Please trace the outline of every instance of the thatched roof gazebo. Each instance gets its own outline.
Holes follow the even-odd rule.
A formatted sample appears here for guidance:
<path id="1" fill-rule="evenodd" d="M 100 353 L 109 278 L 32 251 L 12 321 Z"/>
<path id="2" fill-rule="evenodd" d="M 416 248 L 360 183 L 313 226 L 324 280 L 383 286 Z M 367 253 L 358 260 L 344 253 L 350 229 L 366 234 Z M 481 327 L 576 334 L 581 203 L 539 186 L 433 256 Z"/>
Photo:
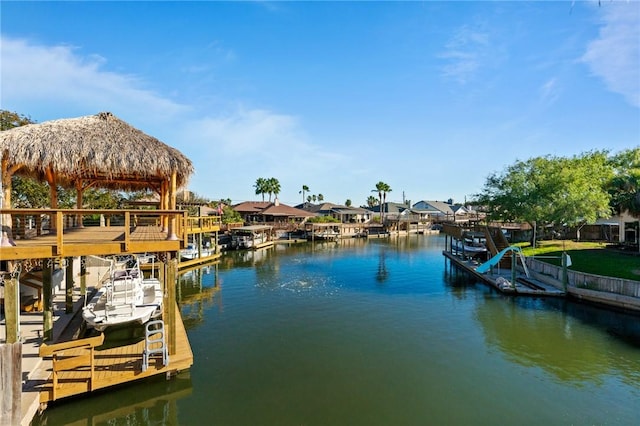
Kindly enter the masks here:
<path id="1" fill-rule="evenodd" d="M 11 176 L 16 175 L 29 176 L 48 183 L 51 189 L 51 208 L 57 208 L 57 185 L 77 189 L 77 206 L 82 209 L 82 192 L 89 187 L 98 187 L 125 190 L 135 190 L 152 189 L 160 195 L 162 209 L 175 209 L 177 188 L 186 184 L 194 169 L 191 161 L 177 150 L 135 128 L 108 112 L 103 112 L 96 115 L 50 121 L 18 127 L 0 132 L 0 150 L 2 181 L 5 208 L 11 208 Z"/>

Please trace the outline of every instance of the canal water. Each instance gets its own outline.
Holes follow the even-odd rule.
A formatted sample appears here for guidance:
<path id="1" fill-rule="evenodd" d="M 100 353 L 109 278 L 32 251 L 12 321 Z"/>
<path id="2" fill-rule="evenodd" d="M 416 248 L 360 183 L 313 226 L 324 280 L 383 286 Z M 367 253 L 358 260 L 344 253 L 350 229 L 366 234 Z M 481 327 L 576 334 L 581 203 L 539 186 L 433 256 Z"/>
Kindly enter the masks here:
<path id="1" fill-rule="evenodd" d="M 501 295 L 457 270 L 442 256 L 443 236 L 413 236 L 386 240 L 362 240 L 282 246 L 255 252 L 236 252 L 225 255 L 220 264 L 189 272 L 182 277 L 179 292 L 182 312 L 195 360 L 192 369 L 171 380 L 152 380 L 51 406 L 34 424 L 167 425 L 481 425 L 511 424 L 526 425 L 640 425 L 640 318 L 557 299 L 514 298 Z"/>

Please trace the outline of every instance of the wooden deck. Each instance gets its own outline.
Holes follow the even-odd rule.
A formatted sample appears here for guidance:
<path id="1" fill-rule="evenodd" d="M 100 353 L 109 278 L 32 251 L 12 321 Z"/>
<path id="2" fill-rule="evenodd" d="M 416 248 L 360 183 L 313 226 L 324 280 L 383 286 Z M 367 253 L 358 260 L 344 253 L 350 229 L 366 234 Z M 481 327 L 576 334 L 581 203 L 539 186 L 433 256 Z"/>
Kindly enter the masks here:
<path id="1" fill-rule="evenodd" d="M 188 369 L 193 365 L 193 355 L 182 319 L 178 308 L 176 308 L 176 353 L 169 355 L 169 363 L 164 367 L 160 356 L 154 356 L 149 363 L 149 368 L 143 372 L 142 367 L 143 352 L 145 345 L 144 339 L 134 344 L 103 349 L 95 348 L 95 366 L 93 383 L 90 382 L 90 367 L 80 367 L 70 371 L 59 372 L 55 399 L 60 399 L 102 389 L 161 374 L 172 375 L 180 371 Z M 54 400 L 52 376 L 40 386 L 40 403 L 44 404 Z M 47 363 L 48 372 L 52 371 L 51 363 Z M 77 355 L 71 350 L 68 355 Z"/>
<path id="2" fill-rule="evenodd" d="M 71 257 L 93 255 L 111 255 L 127 253 L 135 253 L 177 251 L 181 248 L 182 240 L 168 240 L 166 232 L 162 231 L 160 227 L 152 226 L 138 227 L 127 233 L 123 226 L 113 226 L 109 227 L 90 227 L 65 230 L 61 239 L 54 234 L 48 234 L 26 239 L 14 239 L 15 246 L 0 248 L 0 257 L 4 260 L 13 260 L 62 257 Z"/>
<path id="3" fill-rule="evenodd" d="M 10 260 L 36 259 L 96 255 L 109 255 L 154 252 L 174 252 L 186 247 L 189 234 L 207 232 L 217 232 L 220 228 L 220 217 L 188 217 L 184 211 L 134 210 L 8 209 L 2 209 L 0 214 L 10 215 L 14 224 L 13 235 L 14 246 L 0 246 L 0 259 Z M 46 231 L 41 228 L 42 217 L 53 217 L 50 222 L 56 225 Z M 169 217 L 173 227 L 162 227 L 161 223 Z M 39 223 L 35 227 L 26 225 L 34 222 Z M 102 220 L 96 222 L 95 216 L 101 216 Z"/>
<path id="4" fill-rule="evenodd" d="M 464 260 L 456 255 L 443 250 L 443 255 L 452 261 L 456 265 L 485 283 L 502 293 L 518 296 L 538 296 L 563 297 L 567 295 L 563 290 L 538 280 L 524 277 L 522 273 L 518 272 L 515 287 L 503 287 L 498 284 L 498 278 L 511 279 L 511 271 L 507 270 L 497 271 L 493 273 L 482 274 L 476 271 L 477 264 L 469 260 Z"/>

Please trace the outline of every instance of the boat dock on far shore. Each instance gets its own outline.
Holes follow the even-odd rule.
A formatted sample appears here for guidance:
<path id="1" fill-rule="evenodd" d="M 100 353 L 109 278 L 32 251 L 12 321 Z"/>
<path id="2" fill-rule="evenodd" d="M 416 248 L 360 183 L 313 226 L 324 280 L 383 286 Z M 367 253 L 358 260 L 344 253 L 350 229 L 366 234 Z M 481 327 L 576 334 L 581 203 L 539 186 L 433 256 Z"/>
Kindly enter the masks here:
<path id="1" fill-rule="evenodd" d="M 443 255 L 452 261 L 458 267 L 499 291 L 506 294 L 516 295 L 564 297 L 566 293 L 561 282 L 555 283 L 540 280 L 538 276 L 528 270 L 525 259 L 519 247 L 510 245 L 500 230 L 491 230 L 487 227 L 471 230 L 456 226 L 448 225 L 443 227 L 446 238 Z M 481 246 L 484 250 L 477 250 Z"/>
<path id="2" fill-rule="evenodd" d="M 499 291 L 506 294 L 528 296 L 541 296 L 564 297 L 567 293 L 560 288 L 531 277 L 527 277 L 522 271 L 516 271 L 516 279 L 512 280 L 512 271 L 509 269 L 501 269 L 498 267 L 486 273 L 478 272 L 477 268 L 480 264 L 476 260 L 470 259 L 464 259 L 458 255 L 448 251 L 443 251 L 443 255 L 449 259 L 457 266 L 478 279 Z"/>

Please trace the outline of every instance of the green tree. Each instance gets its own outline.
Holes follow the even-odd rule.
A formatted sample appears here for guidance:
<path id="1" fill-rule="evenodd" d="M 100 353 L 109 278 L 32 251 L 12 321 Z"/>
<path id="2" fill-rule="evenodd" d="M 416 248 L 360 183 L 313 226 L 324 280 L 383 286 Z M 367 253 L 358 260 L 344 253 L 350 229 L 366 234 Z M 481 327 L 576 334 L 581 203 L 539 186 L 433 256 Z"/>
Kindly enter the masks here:
<path id="1" fill-rule="evenodd" d="M 391 187 L 385 182 L 379 181 L 376 185 L 374 190 L 371 192 L 377 192 L 379 197 L 380 205 L 380 212 L 381 222 L 384 223 L 384 208 L 386 201 L 386 194 L 392 191 Z"/>
<path id="2" fill-rule="evenodd" d="M 319 203 L 322 203 L 324 200 L 324 195 L 320 193 L 320 194 L 317 195 L 317 199 Z"/>
<path id="3" fill-rule="evenodd" d="M 302 185 L 302 187 L 301 191 L 298 192 L 302 194 L 302 198 L 304 204 L 305 198 L 305 193 L 310 191 L 309 187 L 306 185 Z"/>
<path id="4" fill-rule="evenodd" d="M 230 206 L 228 205 L 223 206 L 222 222 L 226 224 L 231 223 L 242 223 L 243 221 L 241 215 Z"/>
<path id="5" fill-rule="evenodd" d="M 32 179 L 25 178 L 18 176 L 13 176 L 11 180 L 11 199 L 14 208 L 47 208 L 50 204 L 50 192 L 49 187 L 45 184 Z"/>
<path id="6" fill-rule="evenodd" d="M 262 200 L 264 203 L 264 198 L 266 193 L 268 192 L 268 188 L 267 179 L 263 178 L 257 178 L 255 183 L 253 186 L 255 189 L 255 193 L 256 195 L 260 195 L 262 196 Z"/>
<path id="7" fill-rule="evenodd" d="M 349 207 L 353 204 L 352 203 L 351 199 L 347 199 L 345 202 L 345 206 Z"/>
<path id="8" fill-rule="evenodd" d="M 23 126 L 29 124 L 33 124 L 34 122 L 30 117 L 18 114 L 18 113 L 5 110 L 0 110 L 0 130 L 8 130 L 12 128 Z"/>
<path id="9" fill-rule="evenodd" d="M 272 178 L 267 179 L 266 188 L 267 192 L 269 195 L 269 202 L 271 202 L 271 195 L 275 195 L 276 199 L 281 190 L 281 186 L 278 180 L 278 179 L 272 177 Z"/>
<path id="10" fill-rule="evenodd" d="M 372 208 L 376 205 L 378 204 L 378 200 L 373 196 L 369 196 L 366 201 L 366 205 L 370 208 Z"/>
<path id="11" fill-rule="evenodd" d="M 596 219 L 610 216 L 609 195 L 605 189 L 612 175 L 612 170 L 605 151 L 596 151 L 569 158 L 547 156 L 533 158 L 526 161 L 518 161 L 501 173 L 494 173 L 487 178 L 482 192 L 476 196 L 476 202 L 488 208 L 488 219 L 509 222 L 520 221 L 529 223 L 534 230 L 531 243 L 535 246 L 537 228 L 541 225 L 572 226 L 584 223 L 593 223 Z"/>
<path id="12" fill-rule="evenodd" d="M 609 193 L 611 196 L 611 206 L 614 211 L 619 214 L 628 211 L 632 216 L 640 217 L 640 148 L 624 150 L 611 158 L 611 163 L 614 169 L 614 174 L 609 185 Z"/>

